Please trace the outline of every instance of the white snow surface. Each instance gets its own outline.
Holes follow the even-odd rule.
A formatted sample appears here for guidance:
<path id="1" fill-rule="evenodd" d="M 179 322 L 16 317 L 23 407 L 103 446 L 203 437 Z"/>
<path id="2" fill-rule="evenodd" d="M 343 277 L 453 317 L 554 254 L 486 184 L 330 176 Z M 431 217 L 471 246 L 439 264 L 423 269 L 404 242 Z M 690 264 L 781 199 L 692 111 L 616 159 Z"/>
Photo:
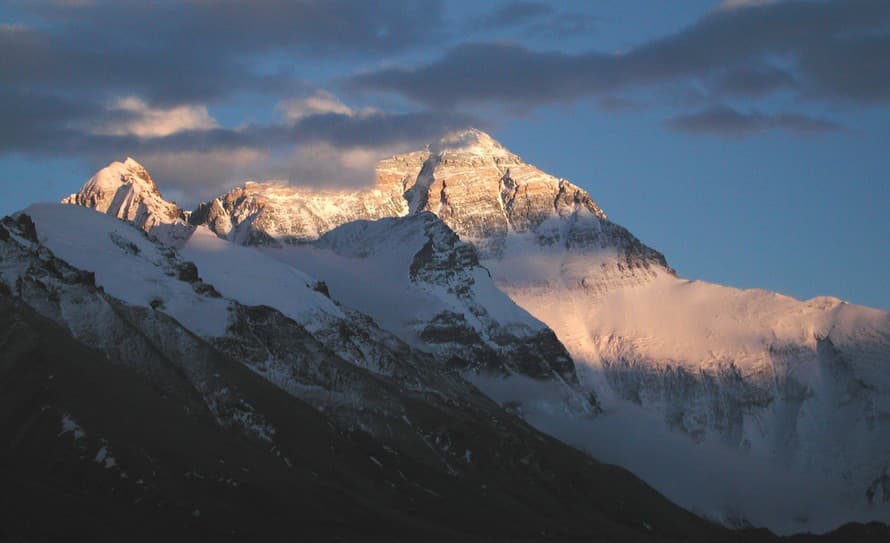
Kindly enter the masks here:
<path id="1" fill-rule="evenodd" d="M 36 226 L 39 240 L 58 257 L 75 267 L 95 273 L 96 284 L 103 287 L 108 294 L 132 305 L 148 306 L 153 302 L 160 302 L 159 309 L 199 335 L 213 337 L 224 336 L 228 320 L 228 304 L 226 300 L 197 294 L 189 283 L 178 279 L 168 259 L 163 253 L 165 248 L 150 240 L 144 233 L 128 223 L 111 216 L 80 206 L 56 204 L 36 204 L 23 211 L 31 217 Z"/>
<path id="2" fill-rule="evenodd" d="M 593 453 L 595 457 L 627 467 L 679 504 L 722 522 L 745 521 L 783 533 L 830 530 L 849 520 L 890 520 L 890 505 L 879 500 L 890 459 L 890 314 L 825 296 L 803 301 L 760 289 L 743 290 L 679 278 L 662 269 L 619 273 L 610 265 L 617 257 L 608 250 L 567 250 L 561 247 L 536 247 L 519 236 L 509 240 L 503 257 L 483 261 L 500 287 L 518 304 L 551 327 L 573 357 L 582 386 L 596 393 L 606 413 L 590 421 L 534 410 L 525 417 L 538 428 Z M 515 396 L 524 386 L 516 379 L 484 386 L 489 395 Z M 870 490 L 877 497 L 870 504 L 866 495 Z"/>
<path id="3" fill-rule="evenodd" d="M 463 314 L 468 321 L 484 338 L 488 334 L 485 322 L 472 312 L 467 302 L 443 285 L 411 280 L 410 271 L 412 261 L 429 239 L 422 225 L 427 221 L 437 220 L 431 217 L 425 220 L 420 217 L 408 219 L 383 219 L 376 221 L 357 221 L 341 226 L 324 237 L 322 244 L 262 249 L 265 255 L 294 265 L 325 281 L 333 297 L 349 306 L 372 316 L 378 324 L 418 348 L 429 349 L 428 345 L 417 337 L 419 330 L 443 310 Z M 487 270 L 480 266 L 468 270 L 472 281 L 470 298 L 485 310 L 488 316 L 519 336 L 529 335 L 540 331 L 545 326 L 517 305 L 495 286 Z"/>
<path id="4" fill-rule="evenodd" d="M 277 259 L 271 258 L 257 249 L 243 246 L 221 239 L 205 226 L 199 226 L 180 249 L 180 254 L 186 259 L 195 263 L 202 278 L 217 289 L 223 296 L 247 305 L 264 305 L 272 307 L 310 328 L 314 318 L 324 315 L 336 318 L 344 318 L 343 312 L 328 298 L 310 287 L 318 282 L 302 271 Z"/>

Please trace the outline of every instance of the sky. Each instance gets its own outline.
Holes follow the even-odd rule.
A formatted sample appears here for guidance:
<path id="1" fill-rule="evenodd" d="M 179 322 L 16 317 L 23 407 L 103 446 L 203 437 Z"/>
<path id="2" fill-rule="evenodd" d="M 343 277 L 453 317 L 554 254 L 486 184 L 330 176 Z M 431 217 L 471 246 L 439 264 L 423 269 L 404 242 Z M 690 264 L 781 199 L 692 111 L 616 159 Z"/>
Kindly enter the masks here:
<path id="1" fill-rule="evenodd" d="M 101 166 L 130 155 L 147 167 L 165 195 L 188 207 L 250 179 L 272 179 L 320 187 L 361 187 L 371 182 L 375 160 L 424 146 L 450 131 L 471 126 L 483 129 L 525 160 L 587 189 L 609 216 L 662 253 L 681 276 L 745 288 L 767 288 L 802 299 L 824 294 L 890 311 L 890 3 L 885 0 L 612 0 L 551 2 L 532 0 L 184 0 L 180 1 L 10 0 L 0 3 L 0 177 L 4 186 L 0 215 L 39 201 L 55 201 L 74 191 Z"/>

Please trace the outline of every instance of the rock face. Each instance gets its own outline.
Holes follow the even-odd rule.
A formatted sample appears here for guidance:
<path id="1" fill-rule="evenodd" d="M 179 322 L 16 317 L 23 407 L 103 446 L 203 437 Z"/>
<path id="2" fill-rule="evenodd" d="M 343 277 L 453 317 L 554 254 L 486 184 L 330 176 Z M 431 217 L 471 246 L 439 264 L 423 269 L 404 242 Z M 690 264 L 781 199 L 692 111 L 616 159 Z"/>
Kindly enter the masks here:
<path id="1" fill-rule="evenodd" d="M 565 180 L 550 176 L 511 153 L 484 132 L 471 129 L 449 135 L 424 150 L 382 160 L 377 167 L 377 182 L 372 188 L 360 191 L 323 191 L 273 184 L 249 183 L 199 207 L 190 217 L 192 224 L 206 224 L 220 236 L 246 244 L 267 244 L 282 241 L 312 241 L 339 225 L 356 220 L 372 220 L 430 211 L 441 219 L 465 241 L 474 245 L 484 258 L 502 255 L 511 236 L 530 236 L 540 245 L 616 250 L 621 253 L 628 268 L 658 266 L 668 269 L 662 254 L 645 246 L 625 229 L 607 220 L 606 215 L 585 191 Z"/>
<path id="2" fill-rule="evenodd" d="M 567 247 L 614 248 L 626 252 L 630 261 L 641 265 L 649 261 L 667 267 L 660 254 L 644 246 L 624 229 L 607 221 L 606 215 L 585 191 L 565 180 L 550 176 L 511 153 L 486 134 L 477 130 L 467 130 L 447 136 L 432 146 L 430 156 L 406 195 L 411 211 L 430 211 L 437 215 L 464 240 L 476 246 L 485 258 L 502 256 L 511 236 L 532 236 L 540 245 L 563 245 Z"/>
<path id="3" fill-rule="evenodd" d="M 189 221 L 193 224 L 204 224 L 223 238 L 249 245 L 276 245 L 281 242 L 290 243 L 314 240 L 339 225 L 358 219 L 371 220 L 385 217 L 402 216 L 407 213 L 407 206 L 402 196 L 408 183 L 413 181 L 421 165 L 428 155 L 426 150 L 384 160 L 377 166 L 377 183 L 369 189 L 357 191 L 320 191 L 309 189 L 295 189 L 282 184 L 250 182 L 200 206 L 192 214 Z"/>
<path id="4" fill-rule="evenodd" d="M 151 177 L 143 166 L 128 156 L 124 162 L 113 162 L 99 171 L 84 185 L 80 191 L 66 198 L 63 203 L 89 207 L 130 222 L 147 232 L 159 225 L 182 224 L 186 222 L 186 214 L 177 205 L 164 199 Z"/>

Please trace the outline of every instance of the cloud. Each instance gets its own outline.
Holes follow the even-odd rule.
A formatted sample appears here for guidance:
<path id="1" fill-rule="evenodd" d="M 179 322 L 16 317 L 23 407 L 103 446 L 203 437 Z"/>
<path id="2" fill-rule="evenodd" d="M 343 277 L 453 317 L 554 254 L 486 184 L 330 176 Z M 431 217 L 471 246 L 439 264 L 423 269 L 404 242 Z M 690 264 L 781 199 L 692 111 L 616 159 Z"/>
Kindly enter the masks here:
<path id="1" fill-rule="evenodd" d="M 773 128 L 808 133 L 839 129 L 838 125 L 822 118 L 734 102 L 760 100 L 782 91 L 810 104 L 886 104 L 890 99 L 890 3 L 865 0 L 788 1 L 744 6 L 737 2 L 712 11 L 679 32 L 641 44 L 622 53 L 541 51 L 508 42 L 459 43 L 438 57 L 412 66 L 393 65 L 393 58 L 429 58 L 429 45 L 442 45 L 471 22 L 448 27 L 442 0 L 392 0 L 384 3 L 355 0 L 229 0 L 60 2 L 49 0 L 14 4 L 17 24 L 0 24 L 0 153 L 20 152 L 52 156 L 110 157 L 131 154 L 157 162 L 180 191 L 236 175 L 260 178 L 275 176 L 312 183 L 350 183 L 373 157 L 422 145 L 449 131 L 473 125 L 485 128 L 478 115 L 519 114 L 540 106 L 592 97 L 606 111 L 628 111 L 659 104 L 658 93 L 691 96 L 701 112 L 673 117 L 668 126 L 697 133 L 746 134 Z M 591 30 L 596 17 L 569 12 L 554 4 L 526 0 L 501 3 L 477 21 L 516 35 L 568 35 Z M 378 103 L 398 104 L 395 112 L 349 104 L 305 78 L 300 62 L 311 59 L 315 77 L 326 78 L 358 65 L 375 67 L 346 77 L 338 91 L 395 94 Z M 250 99 L 252 104 L 277 103 L 278 119 L 256 108 L 232 104 Z M 240 108 L 247 118 L 274 119 L 261 122 L 232 119 Z"/>
<path id="2" fill-rule="evenodd" d="M 184 151 L 165 149 L 139 151 L 131 154 L 150 171 L 153 177 L 161 186 L 166 197 L 174 199 L 188 207 L 216 196 L 223 191 L 247 180 L 270 181 L 303 186 L 312 186 L 331 189 L 349 187 L 355 188 L 369 186 L 375 179 L 375 165 L 383 158 L 417 148 L 419 144 L 411 143 L 341 147 L 327 142 L 308 141 L 275 152 L 259 148 L 243 147 L 226 149 L 188 150 Z"/>
<path id="3" fill-rule="evenodd" d="M 548 19 L 532 24 L 527 27 L 527 35 L 534 36 L 548 37 L 555 39 L 561 39 L 579 35 L 588 34 L 594 32 L 597 24 L 601 23 L 601 18 L 587 13 L 577 12 L 561 12 L 555 14 Z"/>
<path id="4" fill-rule="evenodd" d="M 745 96 L 756 97 L 765 96 L 783 89 L 792 90 L 798 88 L 799 84 L 794 75 L 783 69 L 768 63 L 757 63 L 759 64 L 737 66 L 720 73 L 715 77 L 714 90 L 716 95 L 733 96 Z"/>
<path id="5" fill-rule="evenodd" d="M 0 131 L 0 154 L 7 152 L 50 152 L 63 150 L 67 143 L 78 131 L 72 127 L 86 123 L 91 119 L 104 114 L 105 108 L 99 104 L 89 101 L 73 100 L 57 94 L 6 88 L 0 85 Z"/>
<path id="6" fill-rule="evenodd" d="M 303 83 L 292 72 L 289 62 L 272 60 L 299 58 L 355 59 L 374 58 L 382 53 L 398 52 L 440 39 L 443 11 L 442 0 L 393 0 L 385 2 L 367 2 L 360 0 L 297 1 L 277 0 L 204 0 L 147 2 L 98 0 L 91 3 L 26 2 L 16 5 L 30 26 L 0 25 L 0 84 L 26 86 L 34 90 L 64 90 L 69 93 L 106 94 L 105 98 L 136 95 L 149 102 L 170 105 L 221 99 L 239 92 L 266 92 L 287 93 L 299 89 Z"/>
<path id="7" fill-rule="evenodd" d="M 336 95 L 324 90 L 317 90 L 312 94 L 305 97 L 288 99 L 278 103 L 278 109 L 282 111 L 286 119 L 290 121 L 295 121 L 315 115 L 336 114 L 349 116 L 379 113 L 379 111 L 371 108 L 354 109 L 344 103 Z"/>
<path id="8" fill-rule="evenodd" d="M 442 0 L 391 0 L 383 3 L 360 0 L 199 0 L 144 2 L 132 0 L 57 1 L 37 0 L 15 4 L 12 13 L 21 24 L 0 26 L 0 154 L 17 152 L 48 156 L 76 156 L 100 164 L 115 156 L 134 155 L 145 161 L 170 188 L 186 195 L 249 178 L 262 179 L 271 176 L 314 183 L 344 183 L 368 157 L 438 138 L 441 132 L 466 126 L 471 117 L 427 111 L 386 112 L 366 107 L 353 107 L 304 80 L 298 72 L 301 59 L 346 66 L 426 46 L 445 36 Z M 266 122 L 232 122 L 233 102 L 247 98 L 277 104 L 281 118 Z M 335 176 L 332 172 L 338 162 L 348 174 Z M 252 106 L 245 116 L 256 116 L 258 107 Z M 223 123 L 210 113 L 221 112 Z"/>
<path id="9" fill-rule="evenodd" d="M 503 28 L 536 21 L 542 18 L 554 15 L 557 10 L 551 5 L 542 2 L 522 0 L 515 0 L 501 4 L 488 13 L 475 21 L 475 26 L 480 29 Z"/>
<path id="10" fill-rule="evenodd" d="M 602 110 L 610 112 L 616 112 L 637 111 L 641 109 L 641 105 L 633 100 L 619 96 L 605 96 L 599 100 L 599 105 Z"/>
<path id="11" fill-rule="evenodd" d="M 739 9 L 713 11 L 677 33 L 644 43 L 619 55 L 594 51 L 578 54 L 536 51 L 520 45 L 500 42 L 459 44 L 432 62 L 412 67 L 392 67 L 355 75 L 348 84 L 355 90 L 393 92 L 429 106 L 446 107 L 484 103 L 506 103 L 531 107 L 634 88 L 652 88 L 679 84 L 707 86 L 714 94 L 764 94 L 788 87 L 809 99 L 826 101 L 839 100 L 865 105 L 890 103 L 890 2 L 859 0 L 813 2 L 792 0 Z M 778 68 L 776 58 L 788 68 Z"/>
<path id="12" fill-rule="evenodd" d="M 774 2 L 778 0 L 725 0 L 720 4 L 719 9 L 724 10 L 732 10 L 766 5 Z"/>
<path id="13" fill-rule="evenodd" d="M 582 55 L 532 51 L 520 45 L 508 43 L 470 43 L 451 48 L 440 60 L 415 68 L 389 68 L 354 76 L 349 83 L 350 88 L 369 91 L 391 91 L 432 107 L 450 107 L 481 102 L 523 104 L 530 106 L 567 100 L 615 88 L 614 76 L 605 75 L 612 69 L 613 61 L 609 56 L 595 53 Z"/>
<path id="14" fill-rule="evenodd" d="M 218 127 L 217 122 L 209 114 L 206 107 L 201 105 L 183 105 L 165 108 L 152 108 L 144 101 L 136 97 L 126 97 L 114 101 L 109 108 L 112 119 L 102 123 L 92 128 L 94 134 L 123 136 L 132 135 L 143 137 L 154 137 L 165 136 L 178 132 L 192 130 L 207 130 Z"/>
<path id="15" fill-rule="evenodd" d="M 829 132 L 841 130 L 842 126 L 833 121 L 794 113 L 770 114 L 755 112 L 743 113 L 724 105 L 712 107 L 695 113 L 676 116 L 665 123 L 671 128 L 679 131 L 698 134 L 714 134 L 726 136 L 743 136 L 771 129 L 781 129 L 795 133 L 812 134 Z"/>
<path id="16" fill-rule="evenodd" d="M 571 417 L 544 409 L 528 409 L 524 416 L 531 425 L 588 453 L 600 461 L 625 467 L 680 506 L 715 522 L 746 521 L 757 527 L 766 527 L 781 534 L 799 533 L 804 531 L 823 532 L 850 521 L 890 520 L 890 510 L 861 511 L 849 504 L 849 497 L 839 482 L 827 476 L 802 469 L 794 469 L 765 457 L 742 451 L 713 436 L 699 441 L 666 426 L 664 415 L 628 401 L 609 401 L 606 415 L 589 418 Z M 475 375 L 471 378 L 473 383 L 499 402 L 520 398 L 529 405 L 558 405 L 564 401 L 562 393 L 524 376 L 513 376 L 507 379 Z"/>
<path id="17" fill-rule="evenodd" d="M 420 145 L 372 145 L 343 148 L 324 142 L 318 142 L 298 146 L 276 166 L 280 174 L 276 175 L 272 174 L 265 176 L 271 179 L 280 179 L 303 186 L 342 187 L 361 187 L 370 185 L 375 179 L 375 166 L 382 159 L 403 152 L 417 149 Z"/>
<path id="18" fill-rule="evenodd" d="M 234 185 L 246 179 L 252 178 L 252 173 L 262 170 L 270 157 L 269 152 L 248 148 L 219 150 L 198 150 L 178 151 L 174 150 L 138 151 L 131 154 L 150 171 L 152 176 L 162 187 L 165 197 L 174 200 L 187 207 L 191 207 L 198 202 L 217 196 L 222 188 Z M 109 156 L 124 156 L 103 153 L 103 157 L 95 157 L 95 162 L 101 164 L 108 161 Z"/>
<path id="19" fill-rule="evenodd" d="M 147 166 L 165 190 L 175 190 L 181 199 L 193 201 L 248 179 L 272 179 L 317 186 L 363 186 L 373 181 L 374 163 L 395 153 L 414 150 L 450 131 L 483 124 L 468 115 L 430 111 L 391 113 L 376 110 L 351 108 L 329 93 L 320 92 L 305 100 L 283 102 L 296 109 L 284 110 L 285 118 L 276 122 L 228 128 L 219 126 L 203 107 L 158 108 L 132 98 L 117 101 L 112 108 L 91 108 L 88 113 L 75 111 L 68 114 L 73 120 L 70 128 L 62 129 L 40 116 L 40 112 L 65 112 L 68 105 L 49 97 L 29 98 L 29 107 L 44 108 L 19 112 L 6 101 L 0 102 L 0 113 L 10 110 L 17 122 L 35 122 L 25 131 L 29 140 L 22 144 L 22 132 L 13 126 L 0 125 L 0 152 L 23 151 L 54 155 L 65 154 L 90 158 L 95 163 L 106 163 L 109 157 L 132 155 Z"/>
<path id="20" fill-rule="evenodd" d="M 272 180 L 295 184 L 334 188 L 368 186 L 374 179 L 374 166 L 379 160 L 398 153 L 416 150 L 444 133 L 477 124 L 475 119 L 462 115 L 428 112 L 392 114 L 377 111 L 358 114 L 351 110 L 347 112 L 306 114 L 285 122 L 261 125 L 249 125 L 234 129 L 188 130 L 161 137 L 135 139 L 126 137 L 85 140 L 83 150 L 99 157 L 132 155 L 145 165 L 166 191 L 173 190 L 179 199 L 192 203 L 206 198 L 247 179 Z"/>
<path id="21" fill-rule="evenodd" d="M 520 29 L 525 35 L 554 38 L 563 38 L 592 31 L 599 18 L 587 13 L 565 11 L 558 9 L 551 4 L 543 2 L 523 0 L 516 0 L 500 4 L 486 14 L 471 21 L 468 26 L 469 32 L 489 32 L 493 30 L 514 29 Z"/>

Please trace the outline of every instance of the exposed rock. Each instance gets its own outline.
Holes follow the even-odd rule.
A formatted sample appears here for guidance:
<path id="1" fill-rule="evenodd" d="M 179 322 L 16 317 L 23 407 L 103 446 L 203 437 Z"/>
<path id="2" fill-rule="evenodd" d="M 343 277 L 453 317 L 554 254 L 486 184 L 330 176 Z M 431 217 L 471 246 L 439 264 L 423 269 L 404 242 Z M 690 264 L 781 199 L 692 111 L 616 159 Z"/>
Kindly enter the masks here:
<path id="1" fill-rule="evenodd" d="M 81 205 L 132 222 L 148 233 L 155 227 L 162 224 L 185 224 L 186 216 L 182 209 L 177 205 L 164 199 L 156 185 L 144 167 L 129 156 L 124 162 L 113 162 L 98 172 L 76 193 L 64 199 L 63 203 Z"/>
<path id="2" fill-rule="evenodd" d="M 317 190 L 291 187 L 280 183 L 262 183 L 250 182 L 198 207 L 190 217 L 191 224 L 205 224 L 221 237 L 249 245 L 274 245 L 279 241 L 287 243 L 311 241 L 339 225 L 358 219 L 372 220 L 384 217 L 401 216 L 407 213 L 407 206 L 402 196 L 407 185 L 413 181 L 428 153 L 417 152 L 381 161 L 377 168 L 377 180 L 373 187 L 360 190 Z"/>

